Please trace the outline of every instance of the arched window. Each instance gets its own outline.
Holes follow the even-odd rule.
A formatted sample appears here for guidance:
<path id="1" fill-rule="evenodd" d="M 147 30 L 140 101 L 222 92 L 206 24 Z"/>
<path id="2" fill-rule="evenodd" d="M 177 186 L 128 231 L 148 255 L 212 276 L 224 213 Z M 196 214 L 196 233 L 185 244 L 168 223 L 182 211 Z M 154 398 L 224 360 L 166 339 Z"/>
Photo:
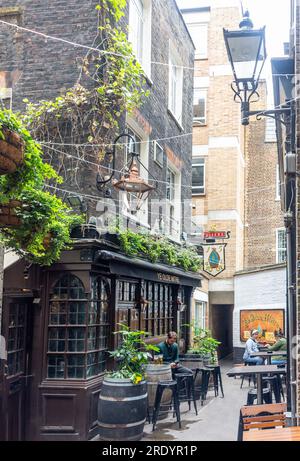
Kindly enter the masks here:
<path id="1" fill-rule="evenodd" d="M 83 285 L 79 278 L 71 274 L 66 274 L 55 284 L 50 301 L 48 335 L 48 366 L 47 377 L 54 379 L 86 379 L 104 372 L 106 356 L 108 327 L 105 323 L 105 339 L 103 329 L 103 317 L 104 305 L 102 299 L 106 298 L 106 311 L 108 307 L 108 291 L 102 279 L 98 277 L 92 283 L 100 286 L 97 299 L 94 298 L 93 289 L 90 301 L 87 296 Z"/>

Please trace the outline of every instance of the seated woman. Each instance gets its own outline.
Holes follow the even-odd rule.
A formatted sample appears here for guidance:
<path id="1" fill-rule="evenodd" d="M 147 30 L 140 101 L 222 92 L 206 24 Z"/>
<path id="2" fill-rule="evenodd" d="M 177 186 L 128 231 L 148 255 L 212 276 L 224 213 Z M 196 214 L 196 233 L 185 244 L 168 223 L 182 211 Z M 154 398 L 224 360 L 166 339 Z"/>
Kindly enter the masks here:
<path id="1" fill-rule="evenodd" d="M 257 339 L 259 334 L 258 330 L 254 330 L 251 332 L 251 336 L 247 341 L 245 347 L 245 351 L 243 356 L 244 362 L 250 365 L 262 365 L 264 360 L 260 357 L 251 357 L 251 354 L 258 352 L 259 352 L 258 344 Z"/>
<path id="2" fill-rule="evenodd" d="M 275 334 L 276 342 L 273 346 L 268 345 L 268 351 L 281 351 L 279 350 L 286 351 L 287 349 L 287 341 L 281 331 L 276 331 Z M 273 356 L 271 359 L 271 363 L 275 365 L 282 364 L 286 364 L 286 357 L 278 355 L 279 356 Z"/>

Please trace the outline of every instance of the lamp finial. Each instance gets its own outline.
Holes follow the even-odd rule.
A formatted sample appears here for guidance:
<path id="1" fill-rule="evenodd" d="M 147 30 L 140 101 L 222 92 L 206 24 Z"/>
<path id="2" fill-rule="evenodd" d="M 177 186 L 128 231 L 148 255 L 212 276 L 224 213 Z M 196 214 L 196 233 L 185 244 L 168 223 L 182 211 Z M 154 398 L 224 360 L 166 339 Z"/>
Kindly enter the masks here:
<path id="1" fill-rule="evenodd" d="M 252 20 L 250 19 L 250 15 L 249 10 L 246 10 L 244 14 L 243 20 L 241 21 L 239 25 L 240 29 L 247 30 L 253 29 L 254 26 Z"/>

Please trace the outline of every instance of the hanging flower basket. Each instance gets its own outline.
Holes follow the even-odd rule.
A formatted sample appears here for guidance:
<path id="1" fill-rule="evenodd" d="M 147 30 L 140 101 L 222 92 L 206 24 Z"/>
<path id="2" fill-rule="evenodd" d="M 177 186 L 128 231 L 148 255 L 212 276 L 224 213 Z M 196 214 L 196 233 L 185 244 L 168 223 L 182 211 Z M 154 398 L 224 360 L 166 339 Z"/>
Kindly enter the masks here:
<path id="1" fill-rule="evenodd" d="M 24 142 L 22 138 L 15 132 L 3 127 L 2 131 L 4 139 L 0 139 L 0 175 L 10 174 L 15 172 L 18 167 L 21 166 L 24 160 Z"/>
<path id="2" fill-rule="evenodd" d="M 16 213 L 16 208 L 21 206 L 22 202 L 15 200 L 11 200 L 11 201 L 4 205 L 0 205 L 0 227 L 17 227 L 21 225 L 21 219 Z"/>

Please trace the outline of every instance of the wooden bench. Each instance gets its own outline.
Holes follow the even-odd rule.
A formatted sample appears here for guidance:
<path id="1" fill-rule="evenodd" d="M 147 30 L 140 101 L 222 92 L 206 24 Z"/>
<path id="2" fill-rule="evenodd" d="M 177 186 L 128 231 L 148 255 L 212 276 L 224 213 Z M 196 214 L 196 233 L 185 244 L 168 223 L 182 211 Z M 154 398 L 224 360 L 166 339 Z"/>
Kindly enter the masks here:
<path id="1" fill-rule="evenodd" d="M 244 431 L 264 429 L 270 428 L 285 427 L 286 425 L 286 417 L 285 412 L 287 411 L 287 407 L 286 403 L 278 403 L 274 404 L 267 404 L 259 405 L 243 406 L 240 411 L 240 418 L 239 433 L 238 440 L 242 440 L 242 434 Z"/>

